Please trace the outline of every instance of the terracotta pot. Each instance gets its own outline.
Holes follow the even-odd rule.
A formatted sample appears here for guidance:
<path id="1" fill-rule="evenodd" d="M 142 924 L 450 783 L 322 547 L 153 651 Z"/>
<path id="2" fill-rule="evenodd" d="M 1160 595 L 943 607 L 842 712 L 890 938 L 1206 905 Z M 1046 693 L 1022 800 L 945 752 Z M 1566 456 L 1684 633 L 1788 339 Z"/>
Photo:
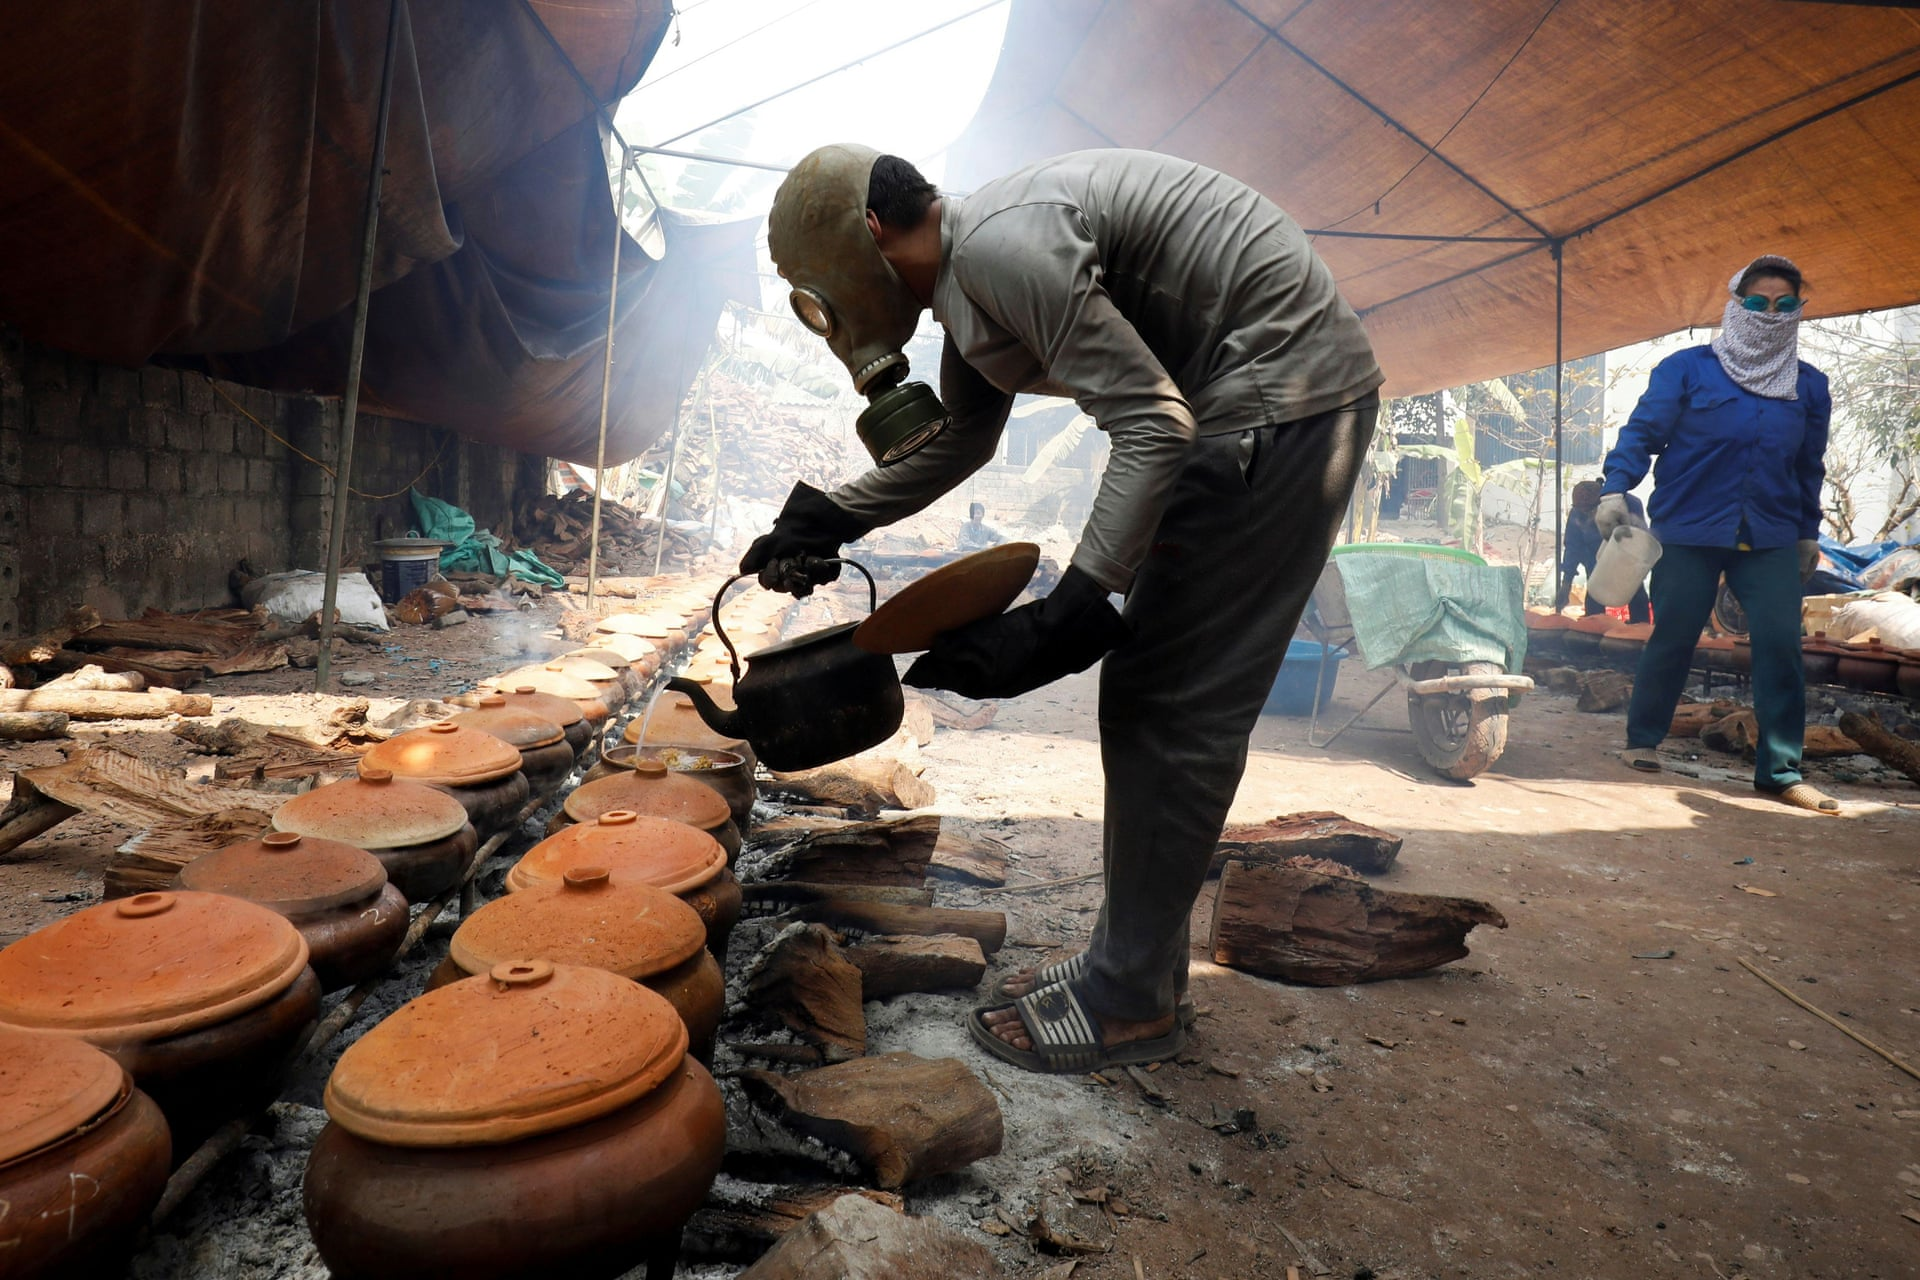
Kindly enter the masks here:
<path id="1" fill-rule="evenodd" d="M 486 1280 L 539 1275 L 609 1279 L 650 1262 L 670 1271 L 682 1226 L 704 1200 L 719 1169 L 725 1137 L 723 1103 L 711 1076 L 686 1056 L 686 1029 L 664 998 L 609 972 L 536 960 L 498 966 L 488 975 L 454 983 L 412 1000 L 346 1050 L 329 1081 L 324 1099 L 331 1119 L 310 1156 L 303 1194 L 315 1246 L 337 1280 L 414 1280 L 429 1274 Z"/>
<path id="2" fill-rule="evenodd" d="M 587 643 L 593 650 L 617 654 L 623 663 L 630 665 L 640 663 L 643 659 L 656 658 L 660 650 L 665 648 L 664 640 L 657 641 L 628 633 L 597 631 L 588 638 Z"/>
<path id="3" fill-rule="evenodd" d="M 1696 643 L 1693 665 L 1703 670 L 1724 672 L 1733 670 L 1732 652 L 1734 643 L 1731 637 L 1704 634 Z"/>
<path id="4" fill-rule="evenodd" d="M 431 785 L 458 787 L 482 786 L 502 780 L 522 769 L 519 751 L 494 734 L 455 723 L 456 718 L 402 733 L 370 748 L 362 758 L 362 769 L 386 770 L 399 779 Z"/>
<path id="5" fill-rule="evenodd" d="M 1899 694 L 1911 700 L 1920 701 L 1920 651 L 1908 651 L 1896 672 L 1896 684 Z"/>
<path id="6" fill-rule="evenodd" d="M 636 666 L 632 660 L 615 651 L 598 648 L 583 648 L 561 655 L 561 660 L 577 659 L 598 663 L 613 671 L 621 687 L 625 701 L 630 701 L 644 689 L 648 673 Z"/>
<path id="7" fill-rule="evenodd" d="M 636 715 L 627 725 L 622 738 L 629 744 L 640 744 L 644 725 L 647 745 L 675 744 L 705 749 L 711 747 L 729 751 L 745 757 L 750 774 L 757 760 L 746 740 L 721 735 L 706 725 L 686 694 L 663 690 L 652 703 L 650 714 Z M 729 690 L 708 684 L 710 697 L 723 706 L 732 706 Z"/>
<path id="8" fill-rule="evenodd" d="M 574 703 L 592 729 L 597 731 L 611 715 L 610 704 L 602 700 L 601 693 L 592 683 L 563 672 L 536 666 L 519 668 L 479 682 L 484 686 L 494 689 L 529 689 L 542 694 L 566 699 Z"/>
<path id="9" fill-rule="evenodd" d="M 119 1275 L 168 1177 L 171 1146 L 166 1122 L 156 1104 L 133 1085 L 125 1070 L 100 1050 L 69 1036 L 0 1029 L 0 1203 L 8 1207 L 0 1235 L 5 1240 L 4 1275 L 16 1279 Z"/>
<path id="10" fill-rule="evenodd" d="M 1838 673 L 1840 680 L 1847 685 L 1865 692 L 1899 693 L 1899 669 L 1901 662 L 1898 652 L 1886 649 L 1878 640 L 1864 645 L 1847 644 L 1839 646 Z"/>
<path id="11" fill-rule="evenodd" d="M 1593 653 L 1598 651 L 1602 640 L 1607 630 L 1619 623 L 1608 614 L 1596 614 L 1573 619 L 1570 626 L 1559 630 L 1570 653 Z"/>
<path id="12" fill-rule="evenodd" d="M 604 813 L 620 810 L 678 821 L 708 833 L 726 850 L 730 865 L 737 857 L 743 841 L 727 800 L 714 789 L 668 767 L 661 759 L 647 755 L 633 757 L 629 769 L 576 788 L 566 799 L 561 809 L 574 822 L 592 821 Z"/>
<path id="13" fill-rule="evenodd" d="M 488 903 L 463 922 L 450 941 L 449 954 L 430 979 L 429 989 L 463 978 L 486 974 L 503 961 L 531 958 L 603 969 L 638 982 L 666 998 L 686 1023 L 694 1055 L 709 1065 L 724 1001 L 724 977 L 706 945 L 706 926 L 695 910 L 669 892 L 630 880 L 616 885 L 605 868 L 577 867 L 567 870 L 558 884 L 541 884 Z"/>
<path id="14" fill-rule="evenodd" d="M 520 752 L 522 772 L 526 774 L 532 794 L 545 796 L 558 789 L 571 772 L 576 761 L 575 749 L 567 741 L 564 729 L 557 723 L 522 707 L 508 705 L 505 694 L 487 693 L 480 697 L 474 710 L 451 717 L 449 723 L 491 734 Z M 584 717 L 577 718 L 584 725 Z"/>
<path id="15" fill-rule="evenodd" d="M 618 671 L 600 662 L 577 658 L 554 658 L 538 665 L 515 669 L 483 683 L 497 687 L 514 687 L 529 683 L 539 691 L 573 698 L 585 708 L 585 701 L 593 700 L 612 711 L 625 705 L 627 693 L 620 680 Z M 582 687 L 591 692 L 581 694 Z"/>
<path id="16" fill-rule="evenodd" d="M 1600 650 L 1603 655 L 1620 663 L 1631 665 L 1636 664 L 1653 630 L 1652 624 L 1615 623 L 1602 636 Z"/>
<path id="17" fill-rule="evenodd" d="M 1838 667 L 1840 654 L 1838 648 L 1827 640 L 1824 632 L 1816 632 L 1813 636 L 1804 638 L 1801 643 L 1804 680 L 1810 684 L 1833 684 L 1839 682 Z"/>
<path id="18" fill-rule="evenodd" d="M 390 771 L 362 764 L 358 777 L 318 787 L 283 804 L 273 818 L 275 829 L 344 843 L 371 852 L 385 867 L 389 881 L 411 903 L 425 902 L 457 883 L 480 840 L 467 818 L 466 808 L 444 790 L 394 779 Z"/>
<path id="19" fill-rule="evenodd" d="M 319 1012 L 320 986 L 307 964 L 307 942 L 288 919 L 264 907 L 226 895 L 184 891 L 140 894 L 83 909 L 0 950 L 0 1024 L 79 1037 L 108 1052 L 159 1105 L 173 1133 L 175 1154 L 183 1159 L 220 1123 L 258 1108 L 276 1096 L 289 1055 Z"/>
<path id="20" fill-rule="evenodd" d="M 370 853 L 339 842 L 287 832 L 271 832 L 260 839 L 241 842 L 202 856 L 185 865 L 177 876 L 181 888 L 230 895 L 261 905 L 289 919 L 307 940 L 310 963 L 325 992 L 349 987 L 386 970 L 397 952 L 408 926 L 407 899 L 388 882 L 384 866 Z"/>
<path id="21" fill-rule="evenodd" d="M 459 705 L 478 707 L 484 698 L 496 695 L 502 697 L 507 707 L 527 711 L 561 727 L 565 740 L 573 750 L 576 762 L 584 757 L 593 738 L 592 728 L 587 723 L 578 703 L 570 699 L 541 693 L 532 687 L 523 685 L 509 689 L 485 690 L 456 697 L 452 701 Z"/>
<path id="22" fill-rule="evenodd" d="M 455 786 L 440 784 L 430 784 L 450 795 L 460 803 L 482 841 L 511 825 L 531 797 L 531 787 L 525 774 L 517 770 L 502 780 L 474 786 Z"/>
<path id="23" fill-rule="evenodd" d="M 1730 652 L 1730 670 L 1741 673 L 1750 673 L 1752 664 L 1750 640 L 1746 637 L 1733 637 Z"/>
<path id="24" fill-rule="evenodd" d="M 677 775 L 689 778 L 711 788 L 727 802 L 736 827 L 743 831 L 749 827 L 753 805 L 757 797 L 757 784 L 743 756 L 715 747 L 699 747 L 683 744 L 650 743 L 644 752 L 645 756 L 662 760 Z M 622 774 L 631 767 L 638 748 L 623 742 L 607 749 L 600 760 L 583 777 L 583 784 Z"/>
<path id="25" fill-rule="evenodd" d="M 705 832 L 668 819 L 614 811 L 564 829 L 533 846 L 508 872 L 504 885 L 511 894 L 539 884 L 557 884 L 568 869 L 591 866 L 609 868 L 616 883 L 629 879 L 671 892 L 697 911 L 707 929 L 707 947 L 724 967 L 728 937 L 741 912 L 742 894 L 738 881 L 727 867 L 725 850 Z"/>

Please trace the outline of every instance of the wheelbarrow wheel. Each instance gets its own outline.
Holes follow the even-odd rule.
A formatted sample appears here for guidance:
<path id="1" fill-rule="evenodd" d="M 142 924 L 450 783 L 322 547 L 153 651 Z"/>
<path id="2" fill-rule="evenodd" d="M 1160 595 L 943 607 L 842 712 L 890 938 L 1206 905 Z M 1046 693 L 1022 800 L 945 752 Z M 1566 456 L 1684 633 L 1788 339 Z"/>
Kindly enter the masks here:
<path id="1" fill-rule="evenodd" d="M 1444 776 L 1466 781 L 1487 769 L 1503 753 L 1507 733 L 1508 693 L 1500 689 L 1483 689 L 1454 694 L 1408 694 L 1408 717 L 1421 754 L 1431 767 Z M 1447 663 L 1417 663 L 1413 675 L 1416 680 L 1447 674 Z M 1461 668 L 1466 674 L 1501 674 L 1499 664 L 1475 662 Z"/>

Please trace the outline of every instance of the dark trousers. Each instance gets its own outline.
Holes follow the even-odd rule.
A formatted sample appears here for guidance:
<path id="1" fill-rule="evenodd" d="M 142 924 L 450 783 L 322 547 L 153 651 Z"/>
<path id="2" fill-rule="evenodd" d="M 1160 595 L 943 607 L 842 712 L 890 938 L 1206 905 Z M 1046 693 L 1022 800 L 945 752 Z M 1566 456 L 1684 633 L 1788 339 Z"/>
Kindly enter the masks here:
<path id="1" fill-rule="evenodd" d="M 1099 721 L 1105 788 L 1103 847 L 1106 896 L 1093 935 L 1083 993 L 1094 1012 L 1132 1021 L 1166 1016 L 1186 981 L 1189 918 L 1242 775 L 1251 734 L 1344 515 L 1379 408 L 1372 394 L 1353 405 L 1296 422 L 1201 438 L 1194 444 L 1123 610 L 1134 636 L 1104 661 L 1100 682 Z"/>
<path id="2" fill-rule="evenodd" d="M 1695 644 L 1711 613 L 1722 573 L 1749 619 L 1752 662 L 1751 678 L 1759 738 L 1756 748 L 1754 786 L 1775 792 L 1799 781 L 1805 722 L 1805 695 L 1801 653 L 1801 586 L 1797 548 L 1793 545 L 1754 551 L 1668 544 L 1651 573 L 1655 628 L 1641 656 L 1628 714 L 1627 746 L 1652 747 L 1666 736 L 1679 697 L 1685 685 Z"/>

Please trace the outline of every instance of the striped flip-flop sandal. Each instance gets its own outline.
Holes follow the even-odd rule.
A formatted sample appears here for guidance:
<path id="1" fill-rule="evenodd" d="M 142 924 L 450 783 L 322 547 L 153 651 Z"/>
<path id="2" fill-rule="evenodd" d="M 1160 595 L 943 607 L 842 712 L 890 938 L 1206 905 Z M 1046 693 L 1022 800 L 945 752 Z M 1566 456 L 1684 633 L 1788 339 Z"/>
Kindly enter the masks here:
<path id="1" fill-rule="evenodd" d="M 1089 963 L 1088 952 L 1082 951 L 1064 959 L 1032 969 L 1033 992 L 1048 986 L 1078 980 L 1086 974 Z M 1176 1016 L 1181 1027 L 1191 1029 L 1197 1020 L 1196 1006 L 1185 991 L 1177 993 Z M 992 991 L 997 998 L 1010 1002 L 1020 999 L 1021 995 L 1009 990 L 1007 984 L 1019 975 L 1009 975 L 996 983 Z"/>
<path id="2" fill-rule="evenodd" d="M 1083 1006 L 1070 984 L 1060 983 L 1038 989 L 1006 1006 L 972 1010 L 967 1017 L 968 1029 L 974 1040 L 989 1053 L 1027 1071 L 1046 1074 L 1083 1073 L 1119 1066 L 1168 1060 L 1176 1056 L 1186 1044 L 1186 1031 L 1178 1023 L 1164 1036 L 1103 1047 L 1101 1021 Z M 1009 1007 L 1017 1011 L 1034 1048 L 1020 1050 L 995 1035 L 983 1020 L 985 1014 Z"/>

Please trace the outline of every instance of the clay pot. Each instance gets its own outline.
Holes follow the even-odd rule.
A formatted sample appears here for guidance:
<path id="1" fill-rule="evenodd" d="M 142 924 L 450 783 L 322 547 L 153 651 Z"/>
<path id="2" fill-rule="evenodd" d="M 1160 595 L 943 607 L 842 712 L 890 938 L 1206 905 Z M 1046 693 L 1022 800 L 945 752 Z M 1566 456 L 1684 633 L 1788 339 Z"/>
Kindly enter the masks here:
<path id="1" fill-rule="evenodd" d="M 526 775 L 532 794 L 546 795 L 558 789 L 572 771 L 576 759 L 574 748 L 567 742 L 564 731 L 559 724 L 520 707 L 508 707 L 505 695 L 491 693 L 480 696 L 476 709 L 451 717 L 448 722 L 492 734 L 520 752 L 522 770 Z"/>
<path id="2" fill-rule="evenodd" d="M 1591 654 L 1598 651 L 1605 632 L 1620 623 L 1605 613 L 1585 616 L 1571 620 L 1571 625 L 1560 630 L 1569 653 L 1580 654 Z"/>
<path id="3" fill-rule="evenodd" d="M 557 693 L 561 686 L 554 683 L 556 677 L 563 677 L 592 689 L 591 697 L 610 710 L 617 710 L 625 705 L 628 694 L 621 682 L 619 671 L 602 662 L 572 657 L 555 657 L 535 667 L 522 668 L 505 674 L 488 683 L 501 684 L 533 683 L 542 692 Z"/>
<path id="4" fill-rule="evenodd" d="M 304 1207 L 316 1248 L 337 1280 L 414 1280 L 429 1275 L 491 1280 L 540 1275 L 609 1279 L 645 1263 L 670 1271 L 682 1226 L 705 1199 L 720 1166 L 725 1136 L 722 1098 L 710 1075 L 686 1055 L 687 1030 L 665 998 L 607 971 L 531 959 L 422 994 L 371 1029 L 342 1055 L 324 1092 L 329 1118 L 305 1170 Z"/>
<path id="5" fill-rule="evenodd" d="M 1636 664 L 1653 630 L 1652 624 L 1615 623 L 1602 636 L 1600 650 L 1603 656 L 1629 666 Z"/>
<path id="6" fill-rule="evenodd" d="M 695 1057 L 709 1065 L 724 1001 L 724 977 L 706 945 L 706 925 L 691 907 L 667 891 L 630 880 L 616 884 L 606 868 L 581 866 L 567 870 L 558 883 L 540 884 L 484 905 L 459 927 L 451 941 L 448 955 L 429 980 L 429 990 L 466 977 L 483 975 L 503 961 L 531 958 L 603 969 L 640 983 L 666 998 L 685 1021 Z"/>
<path id="7" fill-rule="evenodd" d="M 1833 684 L 1839 682 L 1838 669 L 1840 653 L 1838 647 L 1827 640 L 1824 632 L 1816 632 L 1813 636 L 1804 638 L 1801 643 L 1804 681 L 1809 684 Z"/>
<path id="8" fill-rule="evenodd" d="M 1896 672 L 1896 684 L 1899 694 L 1911 700 L 1920 701 L 1920 651 L 1909 650 L 1905 655 Z"/>
<path id="9" fill-rule="evenodd" d="M 640 693 L 645 686 L 647 673 L 634 666 L 632 661 L 618 652 L 597 648 L 584 648 L 567 652 L 555 661 L 564 662 L 576 659 L 601 665 L 613 671 L 620 685 L 624 701 L 629 701 Z"/>
<path id="10" fill-rule="evenodd" d="M 142 1226 L 165 1188 L 172 1145 L 165 1120 L 155 1102 L 134 1087 L 124 1068 L 98 1049 L 70 1036 L 0 1029 L 0 1204 L 6 1204 L 4 1274 L 13 1279 L 120 1275 Z"/>
<path id="11" fill-rule="evenodd" d="M 660 657 L 668 647 L 664 638 L 656 640 L 626 633 L 599 631 L 589 637 L 587 643 L 596 651 L 618 654 L 623 663 L 635 666 L 649 661 L 657 667 Z"/>
<path id="12" fill-rule="evenodd" d="M 1733 670 L 1733 653 L 1734 641 L 1730 636 L 1703 635 L 1696 643 L 1693 665 L 1707 671 L 1729 672 Z"/>
<path id="13" fill-rule="evenodd" d="M 1845 684 L 1861 691 L 1892 694 L 1899 692 L 1899 670 L 1901 659 L 1897 651 L 1887 650 L 1878 640 L 1862 645 L 1847 644 L 1838 646 L 1840 650 L 1837 667 L 1839 679 Z"/>
<path id="14" fill-rule="evenodd" d="M 534 666 L 520 668 L 479 682 L 490 689 L 530 689 L 539 693 L 572 701 L 582 714 L 591 732 L 596 733 L 611 716 L 611 704 L 602 699 L 601 691 L 592 683 L 561 671 Z"/>
<path id="15" fill-rule="evenodd" d="M 694 908 L 707 928 L 707 947 L 724 966 L 728 937 L 741 912 L 742 891 L 728 866 L 724 849 L 708 834 L 671 819 L 640 816 L 628 811 L 613 811 L 563 829 L 532 847 L 508 872 L 504 887 L 513 894 L 536 885 L 558 883 L 568 869 L 587 866 L 608 868 L 616 883 L 629 879 L 670 892 Z"/>
<path id="16" fill-rule="evenodd" d="M 681 648 L 688 642 L 690 621 L 685 623 L 677 619 L 663 618 L 653 615 L 618 614 L 603 619 L 599 622 L 592 642 L 599 643 L 603 638 L 603 633 L 621 634 L 659 641 L 659 647 L 671 650 Z"/>
<path id="17" fill-rule="evenodd" d="M 583 777 L 583 783 L 620 775 L 631 768 L 637 753 L 660 760 L 674 773 L 697 781 L 711 788 L 726 801 L 736 826 L 744 831 L 749 825 L 753 805 L 757 797 L 757 784 L 741 755 L 715 747 L 698 747 L 682 744 L 651 743 L 644 751 L 630 744 L 621 743 L 607 749 L 600 760 Z"/>
<path id="18" fill-rule="evenodd" d="M 1557 612 L 1540 613 L 1529 609 L 1525 615 L 1525 622 L 1528 632 L 1529 651 L 1545 655 L 1560 655 L 1566 653 L 1566 645 L 1563 633 L 1572 626 L 1573 619 Z"/>
<path id="19" fill-rule="evenodd" d="M 79 1037 L 109 1053 L 158 1104 L 172 1130 L 175 1155 L 183 1159 L 221 1123 L 264 1106 L 276 1096 L 291 1052 L 317 1015 L 321 990 L 307 962 L 308 944 L 292 922 L 265 907 L 227 895 L 184 891 L 140 894 L 83 909 L 0 950 L 0 1024 Z"/>
<path id="20" fill-rule="evenodd" d="M 480 840 L 462 805 L 444 790 L 394 779 L 390 771 L 362 763 L 360 776 L 319 787 L 282 805 L 273 818 L 275 829 L 342 843 L 368 851 L 383 864 L 389 882 L 411 903 L 423 903 L 457 884 Z"/>
<path id="21" fill-rule="evenodd" d="M 590 821 L 609 811 L 622 810 L 686 823 L 713 836 L 726 851 L 730 865 L 740 852 L 742 839 L 727 800 L 714 789 L 669 768 L 663 760 L 649 755 L 636 755 L 628 769 L 580 786 L 566 798 L 561 810 L 575 822 Z"/>
<path id="22" fill-rule="evenodd" d="M 531 797 L 531 787 L 524 773 L 517 771 L 501 781 L 472 786 L 431 785 L 456 799 L 462 806 L 479 837 L 483 841 L 512 824 Z"/>
<path id="23" fill-rule="evenodd" d="M 528 685 L 513 688 L 485 689 L 451 699 L 458 705 L 478 707 L 484 698 L 497 695 L 503 698 L 507 707 L 526 711 L 561 727 L 565 740 L 573 750 L 576 762 L 583 759 L 594 736 L 578 704 L 569 699 L 541 693 Z"/>
<path id="24" fill-rule="evenodd" d="M 685 694 L 664 690 L 653 701 L 650 715 L 636 715 L 627 725 L 622 738 L 629 744 L 640 744 L 643 724 L 645 725 L 646 745 L 672 744 L 702 749 L 715 748 L 732 752 L 745 758 L 750 776 L 757 761 L 749 744 L 743 739 L 733 738 L 717 733 L 706 724 Z M 729 690 L 708 683 L 708 692 L 723 708 L 732 706 Z"/>
<path id="25" fill-rule="evenodd" d="M 519 751 L 492 733 L 454 723 L 457 718 L 402 733 L 372 747 L 362 758 L 362 767 L 385 770 L 402 780 L 456 787 L 476 786 L 497 782 L 522 769 Z"/>
<path id="26" fill-rule="evenodd" d="M 397 952 L 409 924 L 406 898 L 388 882 L 384 867 L 372 854 L 342 843 L 286 832 L 271 832 L 259 839 L 241 842 L 199 857 L 182 868 L 177 877 L 180 888 L 236 896 L 273 910 L 291 921 L 308 942 L 310 963 L 325 992 L 350 987 L 385 970 Z"/>

